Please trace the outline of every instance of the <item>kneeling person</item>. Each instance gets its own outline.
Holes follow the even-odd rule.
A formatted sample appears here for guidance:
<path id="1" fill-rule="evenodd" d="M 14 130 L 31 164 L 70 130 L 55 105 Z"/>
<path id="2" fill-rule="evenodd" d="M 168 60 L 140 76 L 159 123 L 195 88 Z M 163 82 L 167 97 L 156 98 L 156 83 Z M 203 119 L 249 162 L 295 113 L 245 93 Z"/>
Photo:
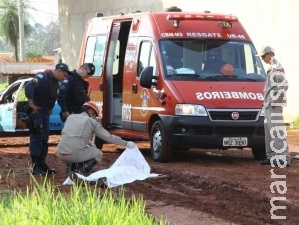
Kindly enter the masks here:
<path id="1" fill-rule="evenodd" d="M 61 133 L 61 139 L 57 146 L 56 150 L 56 154 L 59 159 L 67 163 L 72 163 L 71 171 L 74 171 L 74 164 L 79 164 L 79 168 L 76 168 L 75 172 L 84 173 L 91 170 L 94 165 L 101 160 L 103 154 L 101 150 L 96 148 L 96 146 L 90 141 L 94 135 L 108 143 L 115 144 L 128 147 L 129 148 L 134 148 L 135 144 L 130 141 L 128 142 L 117 136 L 111 134 L 105 129 L 102 126 L 95 118 L 99 115 L 99 111 L 97 107 L 93 102 L 87 102 L 83 105 L 82 114 L 71 114 L 66 121 L 63 129 Z"/>

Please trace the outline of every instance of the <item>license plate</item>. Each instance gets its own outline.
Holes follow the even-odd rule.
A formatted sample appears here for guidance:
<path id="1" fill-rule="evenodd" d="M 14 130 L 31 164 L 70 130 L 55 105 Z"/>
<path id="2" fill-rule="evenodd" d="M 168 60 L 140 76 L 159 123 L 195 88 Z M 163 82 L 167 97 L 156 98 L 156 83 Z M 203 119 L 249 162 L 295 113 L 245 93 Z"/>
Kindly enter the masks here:
<path id="1" fill-rule="evenodd" d="M 228 138 L 223 138 L 223 146 L 247 146 L 247 138 L 245 137 L 226 137 Z"/>

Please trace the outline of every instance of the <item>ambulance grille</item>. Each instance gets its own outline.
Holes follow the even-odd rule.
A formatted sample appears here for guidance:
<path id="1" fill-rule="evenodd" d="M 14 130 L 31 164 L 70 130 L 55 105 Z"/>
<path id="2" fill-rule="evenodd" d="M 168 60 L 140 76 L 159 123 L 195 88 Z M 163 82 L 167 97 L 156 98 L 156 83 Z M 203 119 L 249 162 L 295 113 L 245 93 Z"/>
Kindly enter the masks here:
<path id="1" fill-rule="evenodd" d="M 254 110 L 256 111 L 238 110 L 208 110 L 209 116 L 212 121 L 257 121 L 258 117 L 260 111 Z M 237 112 L 239 115 L 238 119 L 233 119 L 233 118 L 232 114 Z"/>

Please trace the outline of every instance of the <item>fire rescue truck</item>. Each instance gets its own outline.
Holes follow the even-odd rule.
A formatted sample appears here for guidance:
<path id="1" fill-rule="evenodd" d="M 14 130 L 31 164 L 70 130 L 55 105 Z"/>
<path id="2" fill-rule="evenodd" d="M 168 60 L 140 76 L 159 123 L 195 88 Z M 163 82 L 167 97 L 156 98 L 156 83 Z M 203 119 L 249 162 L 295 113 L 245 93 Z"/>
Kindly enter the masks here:
<path id="1" fill-rule="evenodd" d="M 193 148 L 223 149 L 236 148 L 240 149 L 251 148 L 254 157 L 259 160 L 265 158 L 264 121 L 262 106 L 263 102 L 263 89 L 266 75 L 253 43 L 236 16 L 205 12 L 201 13 L 187 12 L 142 12 L 125 15 L 110 16 L 106 17 L 98 16 L 88 21 L 83 38 L 78 64 L 89 62 L 93 63 L 96 68 L 95 74 L 88 79 L 91 91 L 91 100 L 97 104 L 101 113 L 102 125 L 113 134 L 129 139 L 142 139 L 150 141 L 151 155 L 155 161 L 164 162 L 170 161 L 177 150 L 187 150 Z M 96 144 L 102 144 L 101 140 L 96 139 Z"/>

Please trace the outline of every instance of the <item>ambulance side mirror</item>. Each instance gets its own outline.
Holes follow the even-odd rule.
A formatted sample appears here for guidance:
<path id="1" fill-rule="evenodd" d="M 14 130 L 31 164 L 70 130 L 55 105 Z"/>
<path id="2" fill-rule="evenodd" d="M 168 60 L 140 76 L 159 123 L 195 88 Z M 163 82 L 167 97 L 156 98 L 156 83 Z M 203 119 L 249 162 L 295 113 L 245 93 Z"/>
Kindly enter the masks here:
<path id="1" fill-rule="evenodd" d="M 140 85 L 145 88 L 151 88 L 152 86 L 156 86 L 157 84 L 157 76 L 154 76 L 153 71 L 153 67 L 151 66 L 147 66 L 149 67 L 144 68 L 142 72 L 141 71 L 140 80 Z"/>

